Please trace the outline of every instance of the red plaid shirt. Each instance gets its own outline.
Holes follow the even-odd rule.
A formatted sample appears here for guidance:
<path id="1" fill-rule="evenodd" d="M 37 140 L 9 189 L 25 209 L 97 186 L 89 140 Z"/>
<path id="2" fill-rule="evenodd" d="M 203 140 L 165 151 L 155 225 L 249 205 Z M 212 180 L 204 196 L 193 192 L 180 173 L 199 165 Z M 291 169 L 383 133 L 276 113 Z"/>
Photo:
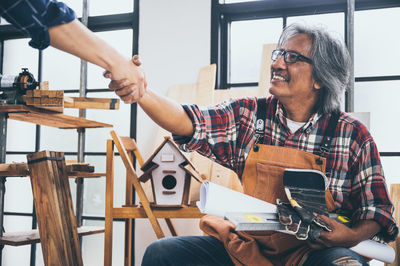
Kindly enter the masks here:
<path id="1" fill-rule="evenodd" d="M 372 219 L 378 222 L 382 227 L 381 235 L 385 241 L 394 240 L 398 233 L 398 228 L 393 217 L 394 208 L 389 198 L 384 176 L 376 144 L 365 126 L 344 112 L 341 112 L 330 151 L 324 156 L 327 160 L 326 174 L 330 181 L 329 188 L 335 201 L 338 210 L 353 213 L 352 221 L 357 221 L 361 219 Z M 190 138 L 182 138 L 178 136 L 173 136 L 183 151 L 196 151 L 235 171 L 241 177 L 247 156 L 252 146 L 256 142 L 255 129 L 257 102 L 256 98 L 243 98 L 224 102 L 213 107 L 199 107 L 195 105 L 183 105 L 185 110 L 193 122 L 194 128 L 194 135 Z M 306 151 L 315 154 L 320 154 L 320 145 L 329 121 L 330 114 L 322 115 L 314 113 L 305 125 L 293 133 L 288 128 L 283 108 L 275 97 L 268 97 L 266 108 L 265 134 L 264 139 L 258 142 L 263 144 L 290 147 Z"/>

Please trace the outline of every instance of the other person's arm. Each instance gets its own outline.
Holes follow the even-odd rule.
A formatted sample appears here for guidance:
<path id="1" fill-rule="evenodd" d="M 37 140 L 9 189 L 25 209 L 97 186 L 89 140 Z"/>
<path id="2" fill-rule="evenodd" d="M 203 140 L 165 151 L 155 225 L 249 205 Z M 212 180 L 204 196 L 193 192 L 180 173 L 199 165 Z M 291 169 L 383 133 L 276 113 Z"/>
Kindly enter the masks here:
<path id="1" fill-rule="evenodd" d="M 54 47 L 76 56 L 82 59 L 97 65 L 112 73 L 109 78 L 120 80 L 124 79 L 132 84 L 136 84 L 136 90 L 130 95 L 134 100 L 138 100 L 144 93 L 145 87 L 143 70 L 135 65 L 129 58 L 123 56 L 110 46 L 104 41 L 98 37 L 77 20 L 76 19 L 68 23 L 55 26 L 49 29 L 50 39 L 50 44 Z"/>

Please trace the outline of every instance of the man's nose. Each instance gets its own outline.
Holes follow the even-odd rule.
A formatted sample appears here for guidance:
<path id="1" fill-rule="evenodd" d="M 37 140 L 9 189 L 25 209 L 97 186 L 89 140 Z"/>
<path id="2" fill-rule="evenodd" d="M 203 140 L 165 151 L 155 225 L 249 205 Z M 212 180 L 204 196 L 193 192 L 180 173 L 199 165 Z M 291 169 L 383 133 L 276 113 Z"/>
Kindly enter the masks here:
<path id="1" fill-rule="evenodd" d="M 285 69 L 287 66 L 284 60 L 284 56 L 283 55 L 279 56 L 274 62 L 273 60 L 271 66 L 272 68 Z"/>

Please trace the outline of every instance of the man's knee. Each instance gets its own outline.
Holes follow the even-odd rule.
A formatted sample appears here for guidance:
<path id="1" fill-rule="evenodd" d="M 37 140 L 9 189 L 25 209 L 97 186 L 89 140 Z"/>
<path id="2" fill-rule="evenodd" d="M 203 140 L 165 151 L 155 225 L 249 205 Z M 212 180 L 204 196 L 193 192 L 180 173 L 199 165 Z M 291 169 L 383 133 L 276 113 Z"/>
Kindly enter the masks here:
<path id="1" fill-rule="evenodd" d="M 362 266 L 363 264 L 358 260 L 357 259 L 350 256 L 342 256 L 332 261 L 333 264 L 339 266 Z"/>
<path id="2" fill-rule="evenodd" d="M 168 255 L 170 246 L 168 243 L 169 242 L 168 238 L 164 238 L 153 242 L 146 248 L 143 258 L 142 263 L 142 265 L 156 265 L 155 263 L 159 262 L 161 263 L 164 257 L 165 259 Z"/>
<path id="3" fill-rule="evenodd" d="M 334 248 L 329 248 L 322 250 L 316 250 L 310 253 L 309 256 L 304 265 L 331 265 L 340 266 L 344 265 L 349 266 L 357 266 L 368 265 L 363 259 L 360 255 L 349 249 L 340 247 L 332 247 Z"/>

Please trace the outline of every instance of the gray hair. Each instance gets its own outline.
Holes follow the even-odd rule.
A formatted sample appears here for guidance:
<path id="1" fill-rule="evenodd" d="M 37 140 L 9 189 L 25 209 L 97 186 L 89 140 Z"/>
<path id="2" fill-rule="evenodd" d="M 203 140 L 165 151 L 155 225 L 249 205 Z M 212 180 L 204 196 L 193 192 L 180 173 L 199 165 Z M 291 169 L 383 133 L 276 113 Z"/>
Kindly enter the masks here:
<path id="1" fill-rule="evenodd" d="M 351 59 L 347 49 L 343 42 L 334 38 L 324 29 L 320 27 L 311 27 L 299 24 L 291 24 L 284 29 L 280 37 L 278 46 L 281 47 L 293 36 L 299 34 L 304 34 L 308 35 L 312 42 L 312 46 L 310 52 L 310 56 L 312 60 L 312 74 L 315 80 L 321 84 L 320 97 L 315 110 L 321 113 L 328 113 L 340 110 L 341 99 L 341 95 L 347 87 L 350 74 Z"/>

